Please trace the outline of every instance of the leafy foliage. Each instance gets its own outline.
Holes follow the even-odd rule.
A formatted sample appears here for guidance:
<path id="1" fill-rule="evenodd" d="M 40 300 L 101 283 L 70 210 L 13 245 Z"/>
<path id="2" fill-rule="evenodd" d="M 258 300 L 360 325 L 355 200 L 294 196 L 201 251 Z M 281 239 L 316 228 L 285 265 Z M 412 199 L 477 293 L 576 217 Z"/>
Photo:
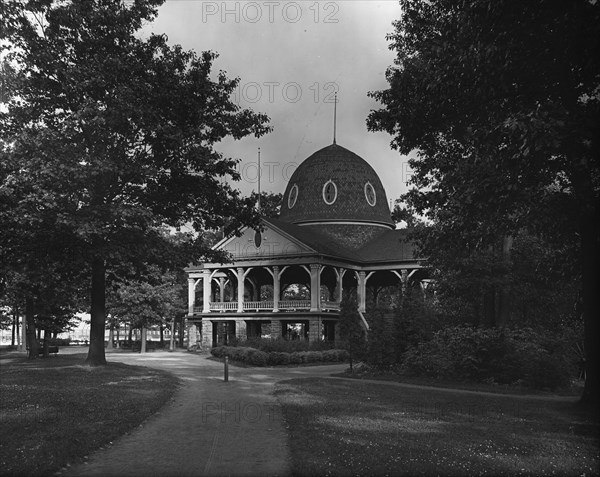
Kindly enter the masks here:
<path id="1" fill-rule="evenodd" d="M 343 295 L 340 305 L 339 325 L 340 337 L 344 348 L 349 352 L 350 367 L 352 371 L 353 363 L 363 358 L 366 348 L 366 336 L 358 310 L 356 298 L 354 295 L 346 291 Z"/>
<path id="2" fill-rule="evenodd" d="M 239 139 L 250 134 L 259 137 L 269 131 L 267 116 L 239 108 L 230 98 L 239 80 L 227 78 L 225 72 L 210 73 L 216 53 L 184 51 L 179 45 L 169 46 L 166 36 L 153 34 L 143 38 L 137 33 L 144 23 L 155 19 L 161 0 L 141 0 L 125 3 L 120 0 L 88 0 L 79 2 L 27 1 L 10 0 L 0 5 L 5 41 L 2 45 L 5 61 L 10 67 L 6 77 L 4 110 L 0 114 L 0 126 L 3 132 L 0 153 L 0 219 L 7 234 L 0 239 L 14 249 L 10 257 L 13 263 L 20 254 L 19 244 L 10 240 L 11 232 L 18 229 L 17 242 L 34 237 L 57 236 L 57 250 L 68 246 L 75 260 L 91 277 L 91 340 L 88 363 L 104 365 L 105 275 L 107 265 L 139 260 L 153 245 L 148 231 L 164 225 L 175 227 L 191 224 L 198 230 L 258 223 L 251 198 L 243 198 L 224 178 L 239 179 L 235 160 L 224 157 L 213 146 L 227 136 Z M 209 249 L 203 248 L 187 258 L 195 260 Z M 24 256 L 34 264 L 31 253 Z M 55 257 L 43 254 L 42 259 Z"/>
<path id="3" fill-rule="evenodd" d="M 249 364 L 255 366 L 301 364 L 321 362 L 342 362 L 348 359 L 348 353 L 346 350 L 334 349 L 319 351 L 298 351 L 290 352 L 270 351 L 266 352 L 252 347 L 240 346 L 219 346 L 211 349 L 211 353 L 214 357 L 221 358 L 227 356 L 231 360 Z"/>
<path id="4" fill-rule="evenodd" d="M 432 339 L 409 349 L 404 354 L 400 369 L 403 374 L 418 376 L 425 376 L 453 380 L 462 380 L 503 384 L 513 384 L 520 383 L 529 387 L 542 389 L 547 388 L 552 390 L 569 385 L 577 367 L 576 355 L 573 351 L 577 337 L 573 333 L 563 329 L 558 333 L 550 333 L 526 328 L 514 330 L 504 329 L 487 329 L 462 326 L 445 328 L 435 333 Z"/>
<path id="5" fill-rule="evenodd" d="M 411 161 L 413 187 L 404 198 L 410 211 L 427 218 L 432 226 L 420 230 L 422 253 L 446 271 L 452 270 L 452 255 L 463 269 L 469 268 L 473 279 L 481 278 L 481 308 L 488 324 L 506 324 L 510 300 L 510 240 L 524 232 L 549 244 L 555 258 L 568 251 L 567 267 L 561 270 L 564 281 L 570 281 L 574 267 L 580 277 L 588 371 L 583 400 L 594 403 L 600 391 L 600 373 L 598 368 L 600 239 L 600 171 L 598 162 L 600 119 L 600 3 L 581 0 L 570 2 L 543 0 L 517 3 L 506 0 L 470 0 L 458 3 L 441 0 L 401 1 L 402 17 L 394 23 L 395 30 L 389 37 L 397 58 L 386 74 L 390 89 L 371 93 L 385 108 L 370 113 L 368 128 L 392 134 L 392 146 L 405 154 L 416 151 L 417 157 Z"/>

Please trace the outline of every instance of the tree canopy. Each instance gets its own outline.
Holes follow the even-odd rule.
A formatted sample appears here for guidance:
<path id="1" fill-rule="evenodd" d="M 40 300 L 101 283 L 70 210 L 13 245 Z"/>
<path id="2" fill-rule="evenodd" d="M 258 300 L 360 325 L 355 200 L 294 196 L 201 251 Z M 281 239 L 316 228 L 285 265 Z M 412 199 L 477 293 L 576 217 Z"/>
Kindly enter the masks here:
<path id="1" fill-rule="evenodd" d="M 213 146 L 229 135 L 236 139 L 252 134 L 258 137 L 270 131 L 267 116 L 242 109 L 230 100 L 239 79 L 229 79 L 224 72 L 211 72 L 216 53 L 184 51 L 179 45 L 170 46 L 165 35 L 140 35 L 140 27 L 155 18 L 162 0 L 90 0 L 59 2 L 49 0 L 7 1 L 0 8 L 4 23 L 2 52 L 6 73 L 4 108 L 0 114 L 2 134 L 0 162 L 1 219 L 9 226 L 2 232 L 8 236 L 17 221 L 26 239 L 44 230 L 63 231 L 74 256 L 91 276 L 91 338 L 88 363 L 104 365 L 105 279 L 107 264 L 127 262 L 148 252 L 154 237 L 148 231 L 162 225 L 177 227 L 191 223 L 197 230 L 217 228 L 234 216 L 234 225 L 257 222 L 252 199 L 243 197 L 224 178 L 239 179 L 235 160 L 222 156 Z M 11 202 L 9 196 L 23 198 L 17 203 Z M 199 246 L 197 254 L 208 251 Z"/>
<path id="2" fill-rule="evenodd" d="M 406 154 L 416 149 L 418 157 L 411 161 L 413 186 L 404 199 L 412 210 L 427 217 L 432 225 L 420 236 L 424 254 L 435 257 L 436 250 L 449 246 L 466 252 L 464 256 L 491 254 L 500 268 L 508 262 L 513 237 L 524 232 L 554 246 L 556 255 L 567 254 L 573 261 L 562 272 L 567 274 L 578 268 L 582 288 L 587 374 L 584 401 L 595 402 L 599 388 L 598 357 L 598 329 L 599 214 L 600 168 L 598 139 L 600 96 L 600 5 L 592 1 L 535 0 L 530 2 L 494 1 L 401 0 L 402 14 L 388 38 L 398 57 L 386 73 L 389 89 L 370 93 L 384 108 L 371 112 L 367 122 L 370 130 L 389 132 L 393 137 L 391 146 Z"/>

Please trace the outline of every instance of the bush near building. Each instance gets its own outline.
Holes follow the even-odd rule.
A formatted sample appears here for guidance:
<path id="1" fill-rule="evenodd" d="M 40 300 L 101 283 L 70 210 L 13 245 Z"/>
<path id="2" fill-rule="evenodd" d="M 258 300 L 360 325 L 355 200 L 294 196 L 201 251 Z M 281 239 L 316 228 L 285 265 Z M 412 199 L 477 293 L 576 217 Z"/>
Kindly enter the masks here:
<path id="1" fill-rule="evenodd" d="M 348 354 L 346 350 L 332 349 L 320 351 L 299 351 L 289 352 L 275 351 L 265 352 L 255 348 L 238 346 L 219 346 L 211 349 L 211 354 L 217 358 L 222 358 L 226 356 L 232 361 L 236 361 L 254 366 L 301 364 L 324 362 L 345 362 L 348 358 Z"/>
<path id="2" fill-rule="evenodd" d="M 466 326 L 456 326 L 435 332 L 432 339 L 411 348 L 403 354 L 398 369 L 400 374 L 410 376 L 422 376 L 463 381 L 485 382 L 503 384 L 518 384 L 537 389 L 547 389 L 554 390 L 568 386 L 577 373 L 577 357 L 573 350 L 572 333 L 556 333 L 528 328 L 517 329 L 481 328 Z"/>

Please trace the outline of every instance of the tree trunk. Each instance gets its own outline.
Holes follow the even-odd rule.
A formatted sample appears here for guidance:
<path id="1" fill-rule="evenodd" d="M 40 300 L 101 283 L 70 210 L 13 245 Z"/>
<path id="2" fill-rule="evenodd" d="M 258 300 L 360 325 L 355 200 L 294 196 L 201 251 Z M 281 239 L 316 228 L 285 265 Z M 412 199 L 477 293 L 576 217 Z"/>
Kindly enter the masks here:
<path id="1" fill-rule="evenodd" d="M 164 328 L 162 322 L 159 325 L 160 341 L 160 343 L 161 349 L 164 345 Z"/>
<path id="2" fill-rule="evenodd" d="M 171 324 L 171 330 L 169 347 L 169 351 L 174 351 L 175 331 L 175 317 L 173 317 Z"/>
<path id="3" fill-rule="evenodd" d="M 92 260 L 91 304 L 91 312 L 90 341 L 88 355 L 85 362 L 92 366 L 103 365 L 107 365 L 105 354 L 104 342 L 105 326 L 105 264 L 103 259 L 97 257 Z"/>
<path id="4" fill-rule="evenodd" d="M 118 327 L 116 327 L 116 348 L 119 349 L 120 347 L 120 328 Z"/>
<path id="5" fill-rule="evenodd" d="M 18 317 L 14 311 L 13 312 L 12 330 L 11 335 L 11 346 L 14 347 L 15 345 L 15 339 L 16 331 L 18 328 Z"/>
<path id="6" fill-rule="evenodd" d="M 146 341 L 147 329 L 145 325 L 142 325 L 141 330 L 141 346 L 140 353 L 146 353 Z"/>
<path id="7" fill-rule="evenodd" d="M 182 348 L 184 347 L 184 336 L 185 324 L 183 316 L 180 320 L 178 331 L 179 335 L 179 347 Z"/>
<path id="8" fill-rule="evenodd" d="M 27 339 L 27 323 L 25 317 L 23 317 L 21 321 L 21 340 L 19 348 L 20 351 L 26 351 L 27 345 L 26 341 Z"/>
<path id="9" fill-rule="evenodd" d="M 109 328 L 109 336 L 108 338 L 107 349 L 112 349 L 114 348 L 113 344 L 114 338 L 114 323 L 111 321 Z"/>
<path id="10" fill-rule="evenodd" d="M 18 350 L 22 350 L 21 342 L 21 338 L 20 327 L 21 329 L 20 316 L 19 311 L 17 306 L 15 304 L 14 310 L 14 314 L 16 322 L 16 342 L 17 348 Z"/>
<path id="11" fill-rule="evenodd" d="M 48 330 L 44 330 L 43 352 L 43 357 L 45 358 L 49 357 L 49 334 Z"/>
<path id="12" fill-rule="evenodd" d="M 38 359 L 38 343 L 36 337 L 36 332 L 34 314 L 34 305 L 32 297 L 27 297 L 26 300 L 25 314 L 26 322 L 26 332 L 27 344 L 29 352 L 28 359 Z"/>

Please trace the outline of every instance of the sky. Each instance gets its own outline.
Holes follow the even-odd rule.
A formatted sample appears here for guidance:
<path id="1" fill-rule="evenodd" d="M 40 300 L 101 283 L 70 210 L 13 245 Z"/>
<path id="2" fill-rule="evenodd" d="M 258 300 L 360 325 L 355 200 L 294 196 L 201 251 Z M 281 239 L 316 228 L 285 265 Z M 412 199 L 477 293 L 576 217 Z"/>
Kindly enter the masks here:
<path id="1" fill-rule="evenodd" d="M 230 77 L 240 77 L 240 84 L 233 98 L 239 106 L 269 115 L 273 132 L 260 138 L 249 137 L 238 141 L 226 139 L 216 149 L 229 157 L 240 159 L 239 171 L 243 179 L 234 186 L 247 195 L 258 187 L 257 149 L 261 151 L 261 191 L 283 193 L 293 171 L 305 159 L 318 150 L 331 144 L 333 139 L 334 95 L 337 91 L 336 142 L 357 154 L 373 167 L 381 179 L 390 201 L 406 191 L 405 183 L 410 173 L 406 158 L 390 148 L 391 137 L 387 133 L 367 131 L 366 120 L 370 110 L 380 108 L 379 104 L 367 96 L 367 92 L 386 89 L 385 71 L 393 62 L 395 54 L 389 50 L 386 35 L 393 31 L 392 22 L 400 16 L 398 1 L 349 0 L 341 1 L 238 1 L 166 0 L 154 22 L 144 30 L 167 34 L 170 44 L 180 44 L 184 49 L 199 52 L 210 50 L 220 54 L 213 66 L 215 74 L 222 69 Z"/>

